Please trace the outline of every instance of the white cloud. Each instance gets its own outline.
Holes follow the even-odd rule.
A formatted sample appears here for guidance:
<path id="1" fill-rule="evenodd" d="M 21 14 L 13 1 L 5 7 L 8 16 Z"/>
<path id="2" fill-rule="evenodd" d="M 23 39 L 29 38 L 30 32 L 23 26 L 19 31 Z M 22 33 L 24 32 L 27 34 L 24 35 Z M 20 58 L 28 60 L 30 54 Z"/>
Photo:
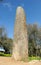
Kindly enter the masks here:
<path id="1" fill-rule="evenodd" d="M 12 7 L 14 7 L 10 4 L 12 3 L 3 3 L 4 8 L 5 7 L 8 7 L 10 11 L 12 11 Z"/>

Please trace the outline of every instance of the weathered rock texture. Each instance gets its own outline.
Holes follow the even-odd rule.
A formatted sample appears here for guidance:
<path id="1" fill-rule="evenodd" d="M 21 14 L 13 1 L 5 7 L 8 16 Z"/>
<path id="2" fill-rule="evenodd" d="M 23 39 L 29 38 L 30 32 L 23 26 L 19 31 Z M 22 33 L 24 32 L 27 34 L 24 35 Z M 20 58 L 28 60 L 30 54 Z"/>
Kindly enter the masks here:
<path id="1" fill-rule="evenodd" d="M 15 22 L 14 35 L 14 40 L 13 45 L 14 43 L 13 52 L 12 58 L 13 56 L 15 60 L 20 60 L 24 58 L 26 59 L 28 55 L 28 45 L 27 32 L 26 23 L 26 19 L 25 15 L 24 10 L 22 7 L 18 7 L 16 11 L 16 17 Z"/>

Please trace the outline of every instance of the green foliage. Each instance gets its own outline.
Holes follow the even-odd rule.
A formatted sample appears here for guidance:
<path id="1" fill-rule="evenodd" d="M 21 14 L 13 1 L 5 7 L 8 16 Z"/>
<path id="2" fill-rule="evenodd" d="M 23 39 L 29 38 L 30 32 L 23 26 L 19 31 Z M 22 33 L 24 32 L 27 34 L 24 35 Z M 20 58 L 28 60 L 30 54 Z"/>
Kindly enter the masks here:
<path id="1" fill-rule="evenodd" d="M 4 50 L 5 48 L 5 53 L 8 53 L 6 54 L 11 53 L 12 53 L 11 49 L 12 51 L 12 44 L 13 46 L 12 41 L 12 39 L 8 38 L 7 35 L 5 28 L 0 28 L 0 46 L 3 46 Z"/>
<path id="2" fill-rule="evenodd" d="M 28 52 L 29 56 L 40 56 L 41 58 L 41 28 L 39 28 L 37 24 L 33 24 L 33 25 L 30 24 L 28 25 L 27 26 L 28 38 L 28 50 L 29 48 Z"/>

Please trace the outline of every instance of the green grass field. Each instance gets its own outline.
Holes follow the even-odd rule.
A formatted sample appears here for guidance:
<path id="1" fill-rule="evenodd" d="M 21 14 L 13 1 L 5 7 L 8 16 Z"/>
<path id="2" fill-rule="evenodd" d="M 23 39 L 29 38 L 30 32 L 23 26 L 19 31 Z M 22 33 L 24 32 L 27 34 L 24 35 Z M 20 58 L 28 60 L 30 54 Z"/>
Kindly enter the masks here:
<path id="1" fill-rule="evenodd" d="M 35 57 L 31 56 L 33 57 L 28 57 L 29 62 L 30 61 L 35 60 L 41 60 L 41 57 Z"/>
<path id="2" fill-rule="evenodd" d="M 11 57 L 11 54 L 5 54 L 1 52 L 0 51 L 0 56 Z"/>
<path id="3" fill-rule="evenodd" d="M 37 57 L 31 56 L 33 57 L 28 57 L 28 61 L 37 60 L 41 60 L 41 57 Z M 0 56 L 7 57 L 11 57 L 13 55 L 9 54 L 5 54 L 1 52 L 0 51 Z M 25 59 L 21 59 L 24 61 L 25 61 Z M 27 60 L 27 59 L 26 58 L 26 60 Z"/>

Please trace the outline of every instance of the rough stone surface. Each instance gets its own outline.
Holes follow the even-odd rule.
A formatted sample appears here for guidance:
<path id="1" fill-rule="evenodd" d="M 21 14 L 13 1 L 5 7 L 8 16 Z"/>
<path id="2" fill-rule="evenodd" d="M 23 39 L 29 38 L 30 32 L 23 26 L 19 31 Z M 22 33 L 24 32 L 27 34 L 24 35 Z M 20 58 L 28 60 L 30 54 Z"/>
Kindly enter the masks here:
<path id="1" fill-rule="evenodd" d="M 28 45 L 27 32 L 26 23 L 26 19 L 25 15 L 24 10 L 22 7 L 18 7 L 16 11 L 15 26 L 14 31 L 14 40 L 13 44 L 14 44 L 12 57 L 16 60 L 26 59 L 28 55 Z"/>

